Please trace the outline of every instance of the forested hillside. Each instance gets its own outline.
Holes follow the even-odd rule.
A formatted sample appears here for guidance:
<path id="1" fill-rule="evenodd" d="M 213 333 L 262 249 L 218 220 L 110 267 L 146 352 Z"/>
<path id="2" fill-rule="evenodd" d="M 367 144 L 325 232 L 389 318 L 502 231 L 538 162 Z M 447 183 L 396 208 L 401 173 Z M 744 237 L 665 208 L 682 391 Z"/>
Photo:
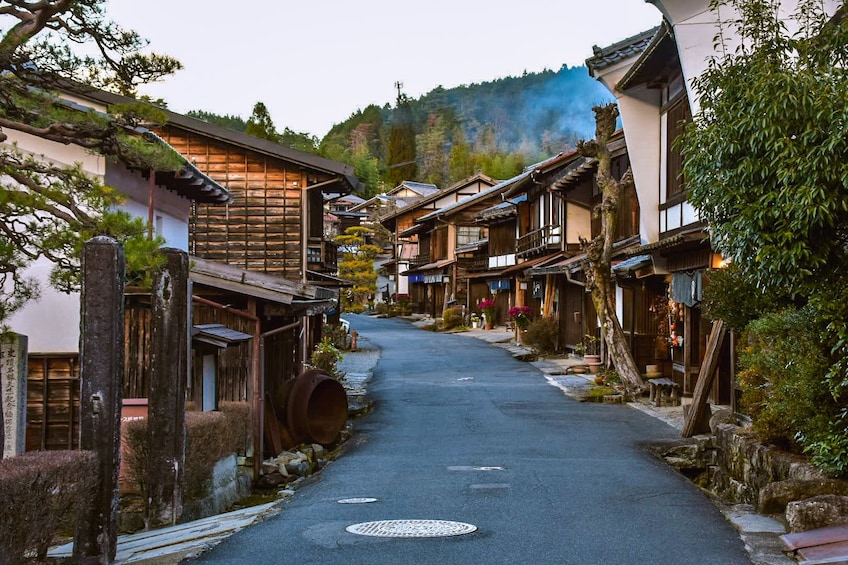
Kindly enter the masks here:
<path id="1" fill-rule="evenodd" d="M 263 104 L 258 103 L 251 118 L 245 121 L 235 116 L 216 116 L 203 111 L 189 112 L 196 117 L 237 129 L 353 165 L 357 175 L 366 187 L 364 197 L 390 189 L 400 179 L 430 182 L 442 187 L 480 171 L 500 180 L 514 176 L 526 165 L 574 147 L 579 139 L 591 138 L 594 133 L 592 105 L 612 100 L 607 90 L 589 76 L 585 67 L 563 67 L 557 72 L 549 70 L 448 89 L 438 87 L 417 99 L 407 98 L 400 88 L 394 105 L 372 106 L 357 110 L 345 121 L 334 126 L 320 141 L 312 135 L 284 129 L 283 133 L 277 133 Z"/>

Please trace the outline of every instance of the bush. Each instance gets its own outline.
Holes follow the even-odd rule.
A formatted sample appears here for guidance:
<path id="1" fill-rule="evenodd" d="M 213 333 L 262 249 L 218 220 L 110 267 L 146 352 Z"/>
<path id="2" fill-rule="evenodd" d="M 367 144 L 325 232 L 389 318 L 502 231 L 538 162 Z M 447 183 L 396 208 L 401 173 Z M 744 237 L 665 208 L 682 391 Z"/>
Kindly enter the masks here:
<path id="1" fill-rule="evenodd" d="M 251 433 L 251 421 L 249 404 L 241 402 L 225 402 L 220 405 L 220 411 L 186 412 L 186 452 L 183 478 L 184 482 L 183 494 L 188 499 L 197 500 L 206 496 L 211 483 L 214 466 L 219 460 L 233 453 L 243 453 Z M 124 426 L 123 431 L 126 443 L 124 462 L 126 466 L 127 479 L 135 485 L 146 501 L 147 495 L 148 433 L 147 418 L 128 422 Z"/>
<path id="2" fill-rule="evenodd" d="M 74 514 L 91 503 L 96 485 L 96 473 L 93 453 L 86 451 L 43 451 L 28 453 L 0 461 L 0 498 L 3 502 L 3 510 L 0 514 L 0 564 L 15 564 L 29 561 L 34 557 L 43 561 L 55 535 L 64 529 L 71 529 L 74 522 L 80 518 Z"/>
<path id="3" fill-rule="evenodd" d="M 528 324 L 526 332 L 523 337 L 523 342 L 532 347 L 539 353 L 543 354 L 552 353 L 558 349 L 559 337 L 559 324 L 557 319 L 552 317 L 542 317 L 532 321 Z"/>
<path id="4" fill-rule="evenodd" d="M 750 322 L 763 316 L 767 313 L 777 311 L 791 304 L 790 299 L 769 294 L 745 276 L 737 264 L 732 263 L 724 268 L 707 270 L 704 275 L 705 279 L 704 283 L 702 309 L 705 316 L 710 319 L 721 319 L 730 327 L 737 330 L 743 330 Z"/>
<path id="5" fill-rule="evenodd" d="M 740 358 L 741 370 L 738 377 L 742 390 L 741 409 L 752 418 L 752 429 L 759 440 L 799 453 L 813 443 L 825 437 L 830 431 L 830 423 L 839 411 L 824 377 L 830 363 L 821 341 L 822 330 L 815 322 L 813 309 L 806 307 L 801 309 L 789 309 L 767 315 L 750 323 L 743 337 Z"/>
<path id="6" fill-rule="evenodd" d="M 324 324 L 322 328 L 322 337 L 329 339 L 333 346 L 340 350 L 347 349 L 348 345 L 348 334 L 344 327 L 340 324 L 334 325 Z"/>
<path id="7" fill-rule="evenodd" d="M 455 328 L 463 324 L 463 320 L 462 307 L 452 307 L 445 310 L 443 314 L 443 322 L 442 320 L 443 329 L 447 330 Z"/>
<path id="8" fill-rule="evenodd" d="M 339 380 L 345 375 L 338 370 L 338 363 L 343 359 L 343 355 L 326 336 L 316 347 L 310 358 L 310 365 L 316 369 L 318 369 L 337 380 Z"/>

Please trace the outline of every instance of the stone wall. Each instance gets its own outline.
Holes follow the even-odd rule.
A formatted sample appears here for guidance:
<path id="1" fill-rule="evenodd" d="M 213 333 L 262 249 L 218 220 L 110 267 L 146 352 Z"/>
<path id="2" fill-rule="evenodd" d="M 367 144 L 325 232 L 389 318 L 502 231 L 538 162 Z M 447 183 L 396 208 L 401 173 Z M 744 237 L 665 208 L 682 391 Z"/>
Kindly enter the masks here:
<path id="1" fill-rule="evenodd" d="M 805 459 L 770 446 L 763 445 L 741 428 L 731 424 L 721 424 L 716 427 L 714 442 L 715 456 L 715 467 L 710 481 L 711 489 L 724 500 L 737 504 L 741 503 L 759 505 L 760 492 L 766 485 L 791 479 L 809 480 L 823 478 L 822 474 Z"/>
<path id="2" fill-rule="evenodd" d="M 204 499 L 196 501 L 185 501 L 183 511 L 179 521 L 184 522 L 190 521 L 222 513 L 228 510 L 231 505 L 250 494 L 251 490 L 251 479 L 248 471 L 239 467 L 234 453 L 218 461 L 214 467 L 212 481 L 208 495 Z"/>

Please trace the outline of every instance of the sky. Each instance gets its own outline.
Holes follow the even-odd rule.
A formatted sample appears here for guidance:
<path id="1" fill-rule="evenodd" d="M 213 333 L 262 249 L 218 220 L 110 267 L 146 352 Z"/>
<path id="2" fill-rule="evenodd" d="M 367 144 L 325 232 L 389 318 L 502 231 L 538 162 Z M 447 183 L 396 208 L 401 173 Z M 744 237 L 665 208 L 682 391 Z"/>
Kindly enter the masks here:
<path id="1" fill-rule="evenodd" d="M 172 110 L 181 113 L 198 110 L 249 117 L 256 102 L 264 102 L 278 131 L 285 127 L 322 138 L 332 126 L 371 104 L 395 104 L 397 81 L 406 95 L 416 99 L 439 85 L 448 88 L 522 74 L 582 65 L 592 54 L 592 45 L 606 46 L 660 24 L 659 10 L 642 0 L 430 0 L 413 4 L 387 0 L 257 1 L 242 4 L 228 0 L 108 0 L 106 16 L 150 41 L 150 50 L 177 58 L 185 68 L 161 82 L 141 88 L 141 93 L 164 98 Z"/>

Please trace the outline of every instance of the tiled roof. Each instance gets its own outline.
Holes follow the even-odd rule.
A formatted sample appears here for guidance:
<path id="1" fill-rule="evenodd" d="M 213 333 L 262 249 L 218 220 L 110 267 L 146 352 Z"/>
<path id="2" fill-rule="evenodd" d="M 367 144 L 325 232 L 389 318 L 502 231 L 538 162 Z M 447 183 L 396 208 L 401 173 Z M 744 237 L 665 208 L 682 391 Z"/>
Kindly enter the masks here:
<path id="1" fill-rule="evenodd" d="M 597 46 L 593 46 L 594 55 L 586 60 L 586 64 L 590 72 L 590 75 L 594 76 L 596 71 L 604 69 L 628 58 L 639 55 L 647 46 L 660 28 L 660 26 L 653 28 L 603 48 Z"/>

